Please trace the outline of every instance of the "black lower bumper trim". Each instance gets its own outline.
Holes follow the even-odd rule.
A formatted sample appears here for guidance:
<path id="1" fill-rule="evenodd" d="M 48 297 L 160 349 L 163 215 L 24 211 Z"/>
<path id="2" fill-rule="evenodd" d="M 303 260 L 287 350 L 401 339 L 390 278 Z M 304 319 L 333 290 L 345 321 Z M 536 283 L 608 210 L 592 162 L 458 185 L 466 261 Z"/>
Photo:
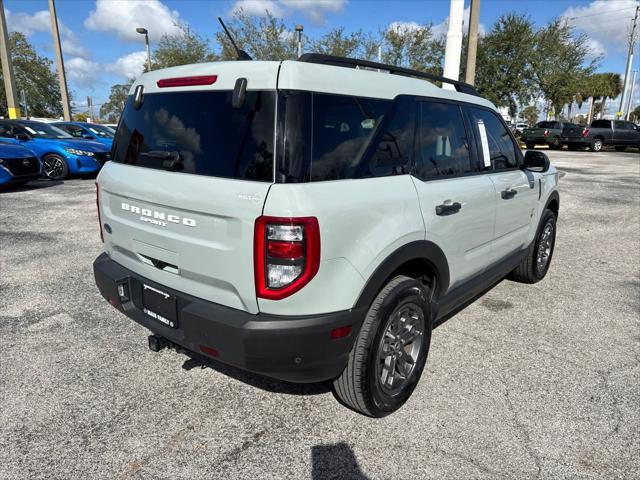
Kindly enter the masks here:
<path id="1" fill-rule="evenodd" d="M 366 307 L 346 311 L 308 316 L 279 316 L 260 313 L 254 314 L 220 305 L 191 296 L 154 283 L 121 266 L 103 253 L 94 261 L 94 272 L 96 283 L 101 293 L 109 302 L 123 313 L 155 334 L 196 353 L 208 355 L 233 366 L 267 376 L 297 383 L 318 382 L 338 377 L 346 365 L 350 351 L 366 312 Z M 143 312 L 142 301 L 142 283 L 152 286 L 177 297 L 178 328 L 170 328 Z M 334 328 L 351 325 L 351 335 L 335 340 L 330 340 L 330 333 Z M 120 301 L 117 284 L 127 284 L 128 299 Z"/>

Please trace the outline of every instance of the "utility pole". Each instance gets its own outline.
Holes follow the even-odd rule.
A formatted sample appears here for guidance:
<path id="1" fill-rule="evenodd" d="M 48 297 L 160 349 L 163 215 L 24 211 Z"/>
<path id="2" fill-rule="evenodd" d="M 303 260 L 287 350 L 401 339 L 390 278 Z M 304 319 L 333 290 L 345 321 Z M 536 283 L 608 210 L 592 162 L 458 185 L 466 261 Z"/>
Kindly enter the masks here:
<path id="1" fill-rule="evenodd" d="M 301 57 L 302 53 L 302 39 L 303 25 L 301 24 L 296 24 L 295 26 L 295 30 L 297 33 L 298 38 L 297 39 L 297 54 L 298 58 Z"/>
<path id="2" fill-rule="evenodd" d="M 635 47 L 637 22 L 640 11 L 640 2 L 636 7 L 635 13 L 629 37 L 629 45 L 626 65 L 625 70 L 625 74 L 623 86 L 623 90 L 621 95 L 619 108 L 618 111 L 621 112 L 623 111 L 624 101 L 626 91 L 629 80 L 629 76 L 634 47 Z"/>
<path id="3" fill-rule="evenodd" d="M 462 45 L 462 29 L 464 6 L 464 0 L 450 0 L 450 12 L 449 17 L 445 51 L 444 72 L 443 76 L 450 79 L 455 80 L 459 80 L 460 61 Z M 443 89 L 455 90 L 455 87 L 451 84 L 443 82 Z"/>
<path id="4" fill-rule="evenodd" d="M 53 40 L 60 86 L 64 120 L 69 122 L 71 119 L 71 111 L 69 101 L 63 58 L 61 47 L 56 10 L 54 0 L 49 0 L 49 7 Z"/>
<path id="5" fill-rule="evenodd" d="M 0 0 L 0 53 L 2 70 L 4 79 L 4 83 L 7 100 L 9 118 L 12 119 L 20 118 L 21 114 L 18 101 L 11 56 L 9 49 L 9 42 L 4 9 L 3 0 Z"/>
<path id="6" fill-rule="evenodd" d="M 470 9 L 470 17 L 468 33 L 468 43 L 466 65 L 466 71 L 465 82 L 473 86 L 475 82 L 476 58 L 477 52 L 480 0 L 471 0 Z"/>
<path id="7" fill-rule="evenodd" d="M 89 112 L 90 118 L 90 122 L 94 122 L 93 107 L 92 97 L 88 96 L 87 97 L 87 104 Z"/>
<path id="8" fill-rule="evenodd" d="M 24 109 L 24 114 L 25 118 L 29 119 L 29 113 L 27 101 L 25 91 L 23 88 L 21 91 L 21 97 L 22 105 Z"/>
<path id="9" fill-rule="evenodd" d="M 628 101 L 626 110 L 625 115 L 625 120 L 629 121 L 630 117 L 630 113 L 633 105 L 633 99 L 634 91 L 638 70 L 633 70 L 633 75 L 631 83 L 630 92 L 628 97 Z"/>

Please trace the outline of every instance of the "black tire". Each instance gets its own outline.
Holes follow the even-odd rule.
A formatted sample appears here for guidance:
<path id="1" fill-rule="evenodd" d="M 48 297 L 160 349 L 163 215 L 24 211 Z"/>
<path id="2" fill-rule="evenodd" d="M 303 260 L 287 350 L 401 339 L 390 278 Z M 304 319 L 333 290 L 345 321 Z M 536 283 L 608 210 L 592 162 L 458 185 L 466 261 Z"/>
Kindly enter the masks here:
<path id="1" fill-rule="evenodd" d="M 626 150 L 626 146 L 617 146 L 616 145 L 615 150 L 619 152 L 624 152 Z"/>
<path id="2" fill-rule="evenodd" d="M 48 154 L 43 159 L 43 172 L 45 176 L 51 180 L 55 180 L 57 181 L 62 180 L 66 178 L 69 172 L 68 166 L 64 158 L 56 154 Z"/>
<path id="3" fill-rule="evenodd" d="M 547 274 L 552 258 L 555 245 L 556 229 L 556 218 L 554 213 L 550 210 L 546 209 L 543 215 L 534 240 L 527 250 L 527 254 L 518 267 L 510 274 L 508 278 L 518 282 L 531 284 L 536 283 L 543 279 Z M 539 257 L 542 253 L 540 248 L 546 249 L 546 247 L 541 247 L 541 241 L 548 225 L 550 225 L 551 229 L 550 245 L 546 254 L 546 260 L 542 266 L 539 262 Z"/>
<path id="4" fill-rule="evenodd" d="M 383 417 L 399 409 L 408 399 L 418 383 L 426 361 L 430 344 L 432 326 L 429 289 L 419 281 L 405 276 L 397 276 L 389 281 L 380 292 L 371 305 L 349 356 L 348 364 L 342 374 L 334 382 L 335 393 L 342 402 L 351 408 L 366 415 L 374 417 Z M 398 374 L 401 389 L 392 394 L 388 393 L 379 373 L 381 369 L 388 369 L 387 360 L 392 357 L 393 353 L 383 360 L 379 354 L 385 351 L 383 345 L 391 335 L 387 335 L 387 329 L 405 323 L 397 318 L 406 308 L 422 317 L 422 337 L 410 345 L 419 348 L 415 361 L 411 363 L 411 372 L 405 377 L 396 370 L 396 360 L 393 361 L 393 377 Z M 403 330 L 403 332 L 416 332 L 416 328 Z M 400 349 L 395 345 L 396 352 L 406 349 L 409 345 Z M 402 338 L 402 334 L 398 334 L 394 339 Z M 397 369 L 402 367 L 398 362 Z"/>
<path id="5" fill-rule="evenodd" d="M 553 150 L 557 150 L 561 148 L 561 146 L 560 141 L 558 137 L 555 137 L 552 141 L 548 143 L 548 145 L 549 149 Z"/>
<path id="6" fill-rule="evenodd" d="M 599 137 L 595 137 L 592 141 L 589 148 L 591 152 L 600 152 L 602 149 L 604 145 L 603 139 Z"/>
<path id="7" fill-rule="evenodd" d="M 530 150 L 535 148 L 535 143 L 529 142 L 525 142 L 526 148 Z"/>

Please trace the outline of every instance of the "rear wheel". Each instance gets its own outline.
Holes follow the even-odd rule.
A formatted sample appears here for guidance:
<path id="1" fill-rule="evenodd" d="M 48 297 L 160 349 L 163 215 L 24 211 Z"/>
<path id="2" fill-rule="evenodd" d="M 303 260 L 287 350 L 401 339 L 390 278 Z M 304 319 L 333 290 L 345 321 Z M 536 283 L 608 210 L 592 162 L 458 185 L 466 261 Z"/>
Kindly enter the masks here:
<path id="1" fill-rule="evenodd" d="M 526 148 L 530 150 L 535 148 L 535 143 L 531 142 L 525 142 Z"/>
<path id="2" fill-rule="evenodd" d="M 549 148 L 553 150 L 556 150 L 561 148 L 560 141 L 558 137 L 555 137 L 552 141 L 548 143 Z"/>
<path id="3" fill-rule="evenodd" d="M 519 265 L 509 276 L 509 279 L 523 283 L 536 283 L 544 278 L 549 268 L 555 245 L 556 227 L 556 219 L 555 215 L 551 210 L 547 209 L 544 213 L 535 239 L 529 247 L 526 256 Z"/>
<path id="4" fill-rule="evenodd" d="M 65 160 L 60 156 L 55 154 L 51 154 L 44 157 L 43 162 L 43 170 L 46 177 L 52 180 L 61 180 L 65 178 L 68 174 L 68 166 Z"/>
<path id="5" fill-rule="evenodd" d="M 419 281 L 405 276 L 397 276 L 388 282 L 372 303 L 350 354 L 347 366 L 339 378 L 334 381 L 335 392 L 339 399 L 354 410 L 373 417 L 383 417 L 399 409 L 408 399 L 417 385 L 426 361 L 431 337 L 431 320 L 428 289 Z"/>
<path id="6" fill-rule="evenodd" d="M 617 146 L 616 145 L 615 150 L 619 152 L 624 152 L 626 150 L 626 146 Z"/>
<path id="7" fill-rule="evenodd" d="M 603 146 L 603 140 L 600 138 L 594 138 L 590 146 L 590 150 L 593 152 L 598 152 L 602 150 Z"/>

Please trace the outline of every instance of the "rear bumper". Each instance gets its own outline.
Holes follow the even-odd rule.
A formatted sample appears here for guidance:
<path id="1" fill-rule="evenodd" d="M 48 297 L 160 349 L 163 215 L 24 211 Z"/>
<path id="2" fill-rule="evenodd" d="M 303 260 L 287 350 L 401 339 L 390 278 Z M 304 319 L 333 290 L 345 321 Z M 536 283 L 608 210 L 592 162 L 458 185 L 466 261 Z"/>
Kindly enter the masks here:
<path id="1" fill-rule="evenodd" d="M 553 138 L 551 137 L 537 136 L 527 136 L 521 135 L 520 141 L 527 143 L 546 144 L 553 140 Z"/>
<path id="2" fill-rule="evenodd" d="M 103 253 L 93 262 L 96 283 L 103 297 L 123 313 L 155 334 L 198 354 L 208 355 L 200 349 L 204 346 L 219 352 L 213 358 L 230 365 L 267 376 L 293 382 L 304 383 L 323 381 L 338 377 L 346 365 L 349 353 L 366 312 L 366 308 L 327 314 L 299 317 L 252 314 L 199 299 L 154 283 L 121 266 Z M 145 314 L 142 309 L 142 287 L 143 283 L 160 289 L 177 297 L 178 328 L 171 328 Z M 337 340 L 330 340 L 330 333 L 332 329 L 352 325 L 351 335 Z M 122 302 L 118 299 L 117 286 L 120 282 L 128 285 L 130 299 Z"/>
<path id="3" fill-rule="evenodd" d="M 561 136 L 560 139 L 560 143 L 564 145 L 574 145 L 587 147 L 591 144 L 591 140 L 587 138 L 583 137 L 571 137 Z"/>

